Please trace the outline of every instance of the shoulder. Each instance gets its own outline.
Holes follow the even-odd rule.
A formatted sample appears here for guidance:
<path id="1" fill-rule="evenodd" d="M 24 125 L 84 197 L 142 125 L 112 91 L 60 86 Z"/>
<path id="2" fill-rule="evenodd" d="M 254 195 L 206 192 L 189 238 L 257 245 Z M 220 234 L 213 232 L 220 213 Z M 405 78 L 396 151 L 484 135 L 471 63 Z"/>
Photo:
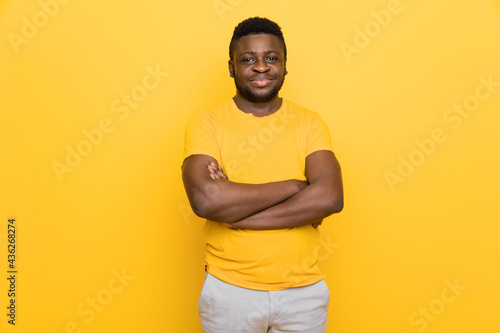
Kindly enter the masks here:
<path id="1" fill-rule="evenodd" d="M 304 121 L 308 123 L 312 121 L 316 118 L 322 119 L 321 118 L 318 113 L 293 101 L 286 99 L 284 99 L 285 104 L 286 102 L 287 113 L 295 115 L 295 116 Z"/>
<path id="2" fill-rule="evenodd" d="M 222 103 L 218 105 L 199 110 L 193 113 L 190 117 L 191 121 L 203 121 L 216 122 L 220 121 L 227 112 L 230 107 L 230 100 L 227 100 Z"/>

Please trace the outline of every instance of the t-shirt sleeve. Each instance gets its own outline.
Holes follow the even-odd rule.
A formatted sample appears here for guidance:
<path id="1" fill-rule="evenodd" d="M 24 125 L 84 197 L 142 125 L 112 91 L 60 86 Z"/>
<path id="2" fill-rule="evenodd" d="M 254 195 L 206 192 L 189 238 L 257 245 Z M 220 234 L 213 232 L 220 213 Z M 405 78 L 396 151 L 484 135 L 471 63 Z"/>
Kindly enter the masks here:
<path id="1" fill-rule="evenodd" d="M 318 114 L 314 113 L 310 122 L 308 128 L 306 132 L 306 143 L 305 154 L 306 158 L 309 154 L 321 150 L 329 150 L 333 152 L 333 149 L 331 141 L 331 137 L 327 126 L 324 121 Z"/>
<path id="2" fill-rule="evenodd" d="M 217 130 L 215 122 L 213 118 L 208 112 L 201 111 L 194 114 L 189 121 L 186 128 L 185 135 L 184 155 L 184 159 L 195 154 L 202 154 L 210 156 L 219 161 L 219 151 L 217 141 Z"/>

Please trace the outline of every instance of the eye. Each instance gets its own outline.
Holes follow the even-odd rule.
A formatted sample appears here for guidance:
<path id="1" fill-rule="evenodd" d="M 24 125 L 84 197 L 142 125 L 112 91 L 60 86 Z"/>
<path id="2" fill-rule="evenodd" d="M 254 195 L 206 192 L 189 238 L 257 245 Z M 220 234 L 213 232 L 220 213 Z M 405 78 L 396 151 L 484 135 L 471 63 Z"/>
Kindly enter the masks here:
<path id="1" fill-rule="evenodd" d="M 269 62 L 270 61 L 275 61 L 279 60 L 275 57 L 271 57 L 273 56 L 267 58 Z"/>
<path id="2" fill-rule="evenodd" d="M 252 62 L 253 60 L 253 58 L 244 58 L 243 57 L 242 62 Z"/>

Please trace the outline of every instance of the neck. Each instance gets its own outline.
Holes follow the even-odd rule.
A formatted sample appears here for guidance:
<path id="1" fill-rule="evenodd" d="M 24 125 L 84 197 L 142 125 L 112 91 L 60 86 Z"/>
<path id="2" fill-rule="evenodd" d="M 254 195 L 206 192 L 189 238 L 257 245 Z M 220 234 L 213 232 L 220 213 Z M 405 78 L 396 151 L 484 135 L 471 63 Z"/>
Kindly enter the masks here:
<path id="1" fill-rule="evenodd" d="M 275 96 L 272 100 L 264 102 L 255 102 L 249 101 L 242 96 L 238 92 L 233 98 L 234 101 L 239 110 L 246 113 L 251 113 L 257 117 L 267 116 L 277 111 L 281 107 L 282 103 L 282 98 Z"/>

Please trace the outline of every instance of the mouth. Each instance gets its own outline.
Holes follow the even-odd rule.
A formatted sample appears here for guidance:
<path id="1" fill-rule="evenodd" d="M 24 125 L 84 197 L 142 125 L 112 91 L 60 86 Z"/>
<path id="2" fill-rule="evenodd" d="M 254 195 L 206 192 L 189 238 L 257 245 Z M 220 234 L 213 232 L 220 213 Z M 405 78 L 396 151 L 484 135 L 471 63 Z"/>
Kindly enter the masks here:
<path id="1" fill-rule="evenodd" d="M 254 85 L 260 87 L 264 87 L 270 84 L 273 79 L 268 77 L 259 77 L 257 78 L 251 79 L 250 82 Z"/>

